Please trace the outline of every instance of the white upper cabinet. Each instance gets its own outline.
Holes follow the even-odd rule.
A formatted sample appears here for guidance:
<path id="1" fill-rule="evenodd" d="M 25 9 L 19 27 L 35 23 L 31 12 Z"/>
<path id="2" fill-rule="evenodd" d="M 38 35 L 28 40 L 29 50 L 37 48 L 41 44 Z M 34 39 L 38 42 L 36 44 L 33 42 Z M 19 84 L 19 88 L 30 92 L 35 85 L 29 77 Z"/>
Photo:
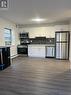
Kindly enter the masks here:
<path id="1" fill-rule="evenodd" d="M 56 26 L 52 26 L 42 27 L 31 27 L 27 28 L 19 29 L 19 31 L 29 32 L 29 37 L 32 38 L 38 37 L 41 36 L 41 37 L 46 36 L 46 38 L 54 38 L 55 36 L 55 32 L 58 31 L 69 31 L 69 25 L 54 25 Z"/>

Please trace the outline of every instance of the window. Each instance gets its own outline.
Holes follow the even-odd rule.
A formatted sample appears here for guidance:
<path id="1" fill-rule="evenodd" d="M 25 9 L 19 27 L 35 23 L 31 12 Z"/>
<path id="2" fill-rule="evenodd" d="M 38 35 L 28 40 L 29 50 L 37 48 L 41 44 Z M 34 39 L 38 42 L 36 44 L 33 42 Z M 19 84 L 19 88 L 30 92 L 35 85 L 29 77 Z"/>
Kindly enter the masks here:
<path id="1" fill-rule="evenodd" d="M 12 38 L 11 29 L 6 28 L 5 27 L 4 32 L 5 44 L 6 45 L 11 45 L 12 41 Z"/>

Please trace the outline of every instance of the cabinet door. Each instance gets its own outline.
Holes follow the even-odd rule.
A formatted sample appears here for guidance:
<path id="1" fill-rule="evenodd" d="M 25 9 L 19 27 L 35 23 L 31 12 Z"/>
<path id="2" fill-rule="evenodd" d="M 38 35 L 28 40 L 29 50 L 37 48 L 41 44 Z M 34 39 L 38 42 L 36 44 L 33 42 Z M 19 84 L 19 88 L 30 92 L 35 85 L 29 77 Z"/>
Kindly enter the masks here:
<path id="1" fill-rule="evenodd" d="M 38 50 L 37 57 L 45 57 L 45 47 L 43 45 L 42 47 L 38 47 Z"/>
<path id="2" fill-rule="evenodd" d="M 6 68 L 7 67 L 11 64 L 10 61 L 10 48 L 6 47 L 7 48 L 3 48 L 2 51 L 3 65 L 4 63 Z"/>
<path id="3" fill-rule="evenodd" d="M 34 48 L 30 46 L 28 48 L 28 56 L 34 56 Z"/>
<path id="4" fill-rule="evenodd" d="M 29 46 L 28 49 L 28 56 L 33 57 L 45 57 L 45 45 L 44 47 L 40 46 Z"/>
<path id="5" fill-rule="evenodd" d="M 8 57 L 7 52 L 7 48 L 3 48 L 2 51 L 2 52 L 3 64 L 5 64 L 5 67 L 9 66 L 8 65 Z"/>
<path id="6" fill-rule="evenodd" d="M 49 46 L 48 45 L 47 50 L 46 56 L 49 57 L 54 57 L 55 53 L 54 55 L 54 47 Z"/>
<path id="7" fill-rule="evenodd" d="M 9 66 L 11 65 L 10 54 L 10 47 L 7 47 L 6 54 L 7 52 L 7 59 L 8 57 L 7 61 L 7 63 L 8 61 L 7 66 Z"/>

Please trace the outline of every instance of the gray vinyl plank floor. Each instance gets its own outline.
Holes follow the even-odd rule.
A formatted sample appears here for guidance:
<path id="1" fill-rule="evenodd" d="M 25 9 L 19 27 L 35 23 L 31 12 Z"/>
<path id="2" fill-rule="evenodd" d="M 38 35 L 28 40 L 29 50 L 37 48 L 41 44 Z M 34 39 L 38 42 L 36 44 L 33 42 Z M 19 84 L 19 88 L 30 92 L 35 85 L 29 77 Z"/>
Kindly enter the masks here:
<path id="1" fill-rule="evenodd" d="M 24 57 L 20 56 L 22 57 L 18 57 L 12 60 L 12 62 L 11 66 L 2 71 L 0 71 L 0 95 L 71 95 L 71 74 L 70 65 L 69 61 L 64 60 L 62 61 L 53 59 L 41 58 L 34 58 Z"/>

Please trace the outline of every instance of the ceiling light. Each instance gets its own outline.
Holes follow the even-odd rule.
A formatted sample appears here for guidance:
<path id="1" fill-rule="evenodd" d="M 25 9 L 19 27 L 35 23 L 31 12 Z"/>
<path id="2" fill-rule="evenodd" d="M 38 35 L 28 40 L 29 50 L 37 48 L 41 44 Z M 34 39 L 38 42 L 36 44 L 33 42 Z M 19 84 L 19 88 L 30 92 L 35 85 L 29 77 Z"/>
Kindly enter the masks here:
<path id="1" fill-rule="evenodd" d="M 46 20 L 47 19 L 43 19 L 38 17 L 38 18 L 31 19 L 33 20 L 31 21 L 38 22 L 42 22 Z"/>

